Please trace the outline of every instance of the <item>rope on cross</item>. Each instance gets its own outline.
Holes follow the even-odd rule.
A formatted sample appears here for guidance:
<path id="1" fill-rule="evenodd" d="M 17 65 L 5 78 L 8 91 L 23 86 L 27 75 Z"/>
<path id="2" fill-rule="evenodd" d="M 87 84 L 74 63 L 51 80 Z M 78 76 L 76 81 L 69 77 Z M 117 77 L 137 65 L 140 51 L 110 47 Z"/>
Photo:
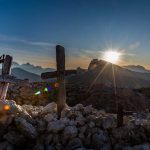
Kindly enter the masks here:
<path id="1" fill-rule="evenodd" d="M 53 72 L 50 72 L 42 73 L 41 76 L 42 79 L 55 78 L 57 78 L 57 82 L 59 86 L 58 89 L 58 96 L 57 100 L 56 104 L 57 102 L 57 108 L 58 116 L 60 119 L 62 109 L 66 106 L 66 95 L 65 80 L 65 76 L 68 75 L 75 74 L 78 72 L 75 70 L 65 70 L 65 51 L 64 47 L 63 47 L 59 45 L 57 45 L 56 48 L 56 56 L 57 70 Z"/>

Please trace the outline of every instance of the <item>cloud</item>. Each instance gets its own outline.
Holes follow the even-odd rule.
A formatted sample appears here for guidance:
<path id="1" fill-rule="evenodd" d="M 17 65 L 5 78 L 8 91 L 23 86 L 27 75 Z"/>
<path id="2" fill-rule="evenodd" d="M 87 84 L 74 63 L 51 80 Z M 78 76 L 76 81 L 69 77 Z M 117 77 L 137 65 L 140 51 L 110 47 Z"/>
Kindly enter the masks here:
<path id="1" fill-rule="evenodd" d="M 129 49 L 132 50 L 136 49 L 136 48 L 140 47 L 141 43 L 138 41 L 135 42 L 129 45 Z"/>
<path id="2" fill-rule="evenodd" d="M 56 45 L 55 43 L 46 42 L 40 41 L 31 41 L 27 40 L 14 37 L 10 36 L 2 35 L 0 33 L 0 40 L 6 41 L 10 42 L 8 41 L 15 42 L 24 43 L 24 44 L 37 46 L 48 47 L 52 47 Z"/>

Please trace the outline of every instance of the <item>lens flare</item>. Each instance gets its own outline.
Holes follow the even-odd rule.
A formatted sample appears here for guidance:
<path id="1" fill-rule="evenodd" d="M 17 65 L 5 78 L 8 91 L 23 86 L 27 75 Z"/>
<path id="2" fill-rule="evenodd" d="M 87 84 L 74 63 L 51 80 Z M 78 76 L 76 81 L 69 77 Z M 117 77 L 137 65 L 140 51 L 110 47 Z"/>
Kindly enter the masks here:
<path id="1" fill-rule="evenodd" d="M 3 110 L 7 111 L 10 110 L 10 106 L 8 105 L 4 105 L 3 108 Z"/>
<path id="2" fill-rule="evenodd" d="M 40 95 L 41 93 L 42 92 L 38 91 L 33 95 L 37 96 L 35 95 Z"/>
<path id="3" fill-rule="evenodd" d="M 54 86 L 56 88 L 60 87 L 59 86 L 59 83 L 55 83 Z"/>
<path id="4" fill-rule="evenodd" d="M 48 92 L 48 88 L 44 88 L 44 92 Z"/>

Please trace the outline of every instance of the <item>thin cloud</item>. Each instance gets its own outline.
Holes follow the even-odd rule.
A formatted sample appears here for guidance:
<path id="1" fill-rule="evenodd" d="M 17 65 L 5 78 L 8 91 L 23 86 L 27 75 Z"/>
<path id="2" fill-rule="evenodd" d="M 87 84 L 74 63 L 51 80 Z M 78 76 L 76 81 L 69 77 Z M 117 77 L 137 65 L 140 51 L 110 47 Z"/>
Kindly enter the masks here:
<path id="1" fill-rule="evenodd" d="M 23 43 L 29 45 L 39 46 L 46 47 L 52 47 L 56 45 L 55 43 L 52 43 L 40 41 L 31 41 L 23 39 L 21 39 L 14 37 L 4 35 L 0 35 L 0 40 L 6 41 L 17 42 Z"/>
<path id="2" fill-rule="evenodd" d="M 133 50 L 140 47 L 141 43 L 138 41 L 135 42 L 129 45 L 129 49 L 132 50 Z"/>

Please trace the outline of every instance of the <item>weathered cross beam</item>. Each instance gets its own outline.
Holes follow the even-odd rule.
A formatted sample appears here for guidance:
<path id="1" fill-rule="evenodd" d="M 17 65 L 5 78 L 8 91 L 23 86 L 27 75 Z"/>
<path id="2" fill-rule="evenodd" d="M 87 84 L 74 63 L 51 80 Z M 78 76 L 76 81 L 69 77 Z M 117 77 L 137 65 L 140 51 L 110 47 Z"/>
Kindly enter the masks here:
<path id="1" fill-rule="evenodd" d="M 59 86 L 58 89 L 58 94 L 57 103 L 56 101 L 57 105 L 58 117 L 62 116 L 61 115 L 62 108 L 63 109 L 66 105 L 66 96 L 65 79 L 65 75 L 68 75 L 77 73 L 77 71 L 75 70 L 65 70 L 65 52 L 64 47 L 63 47 L 59 45 L 57 45 L 56 48 L 56 55 L 57 67 L 57 71 L 51 72 L 42 73 L 41 76 L 42 79 L 55 78 L 57 77 L 57 81 Z"/>

